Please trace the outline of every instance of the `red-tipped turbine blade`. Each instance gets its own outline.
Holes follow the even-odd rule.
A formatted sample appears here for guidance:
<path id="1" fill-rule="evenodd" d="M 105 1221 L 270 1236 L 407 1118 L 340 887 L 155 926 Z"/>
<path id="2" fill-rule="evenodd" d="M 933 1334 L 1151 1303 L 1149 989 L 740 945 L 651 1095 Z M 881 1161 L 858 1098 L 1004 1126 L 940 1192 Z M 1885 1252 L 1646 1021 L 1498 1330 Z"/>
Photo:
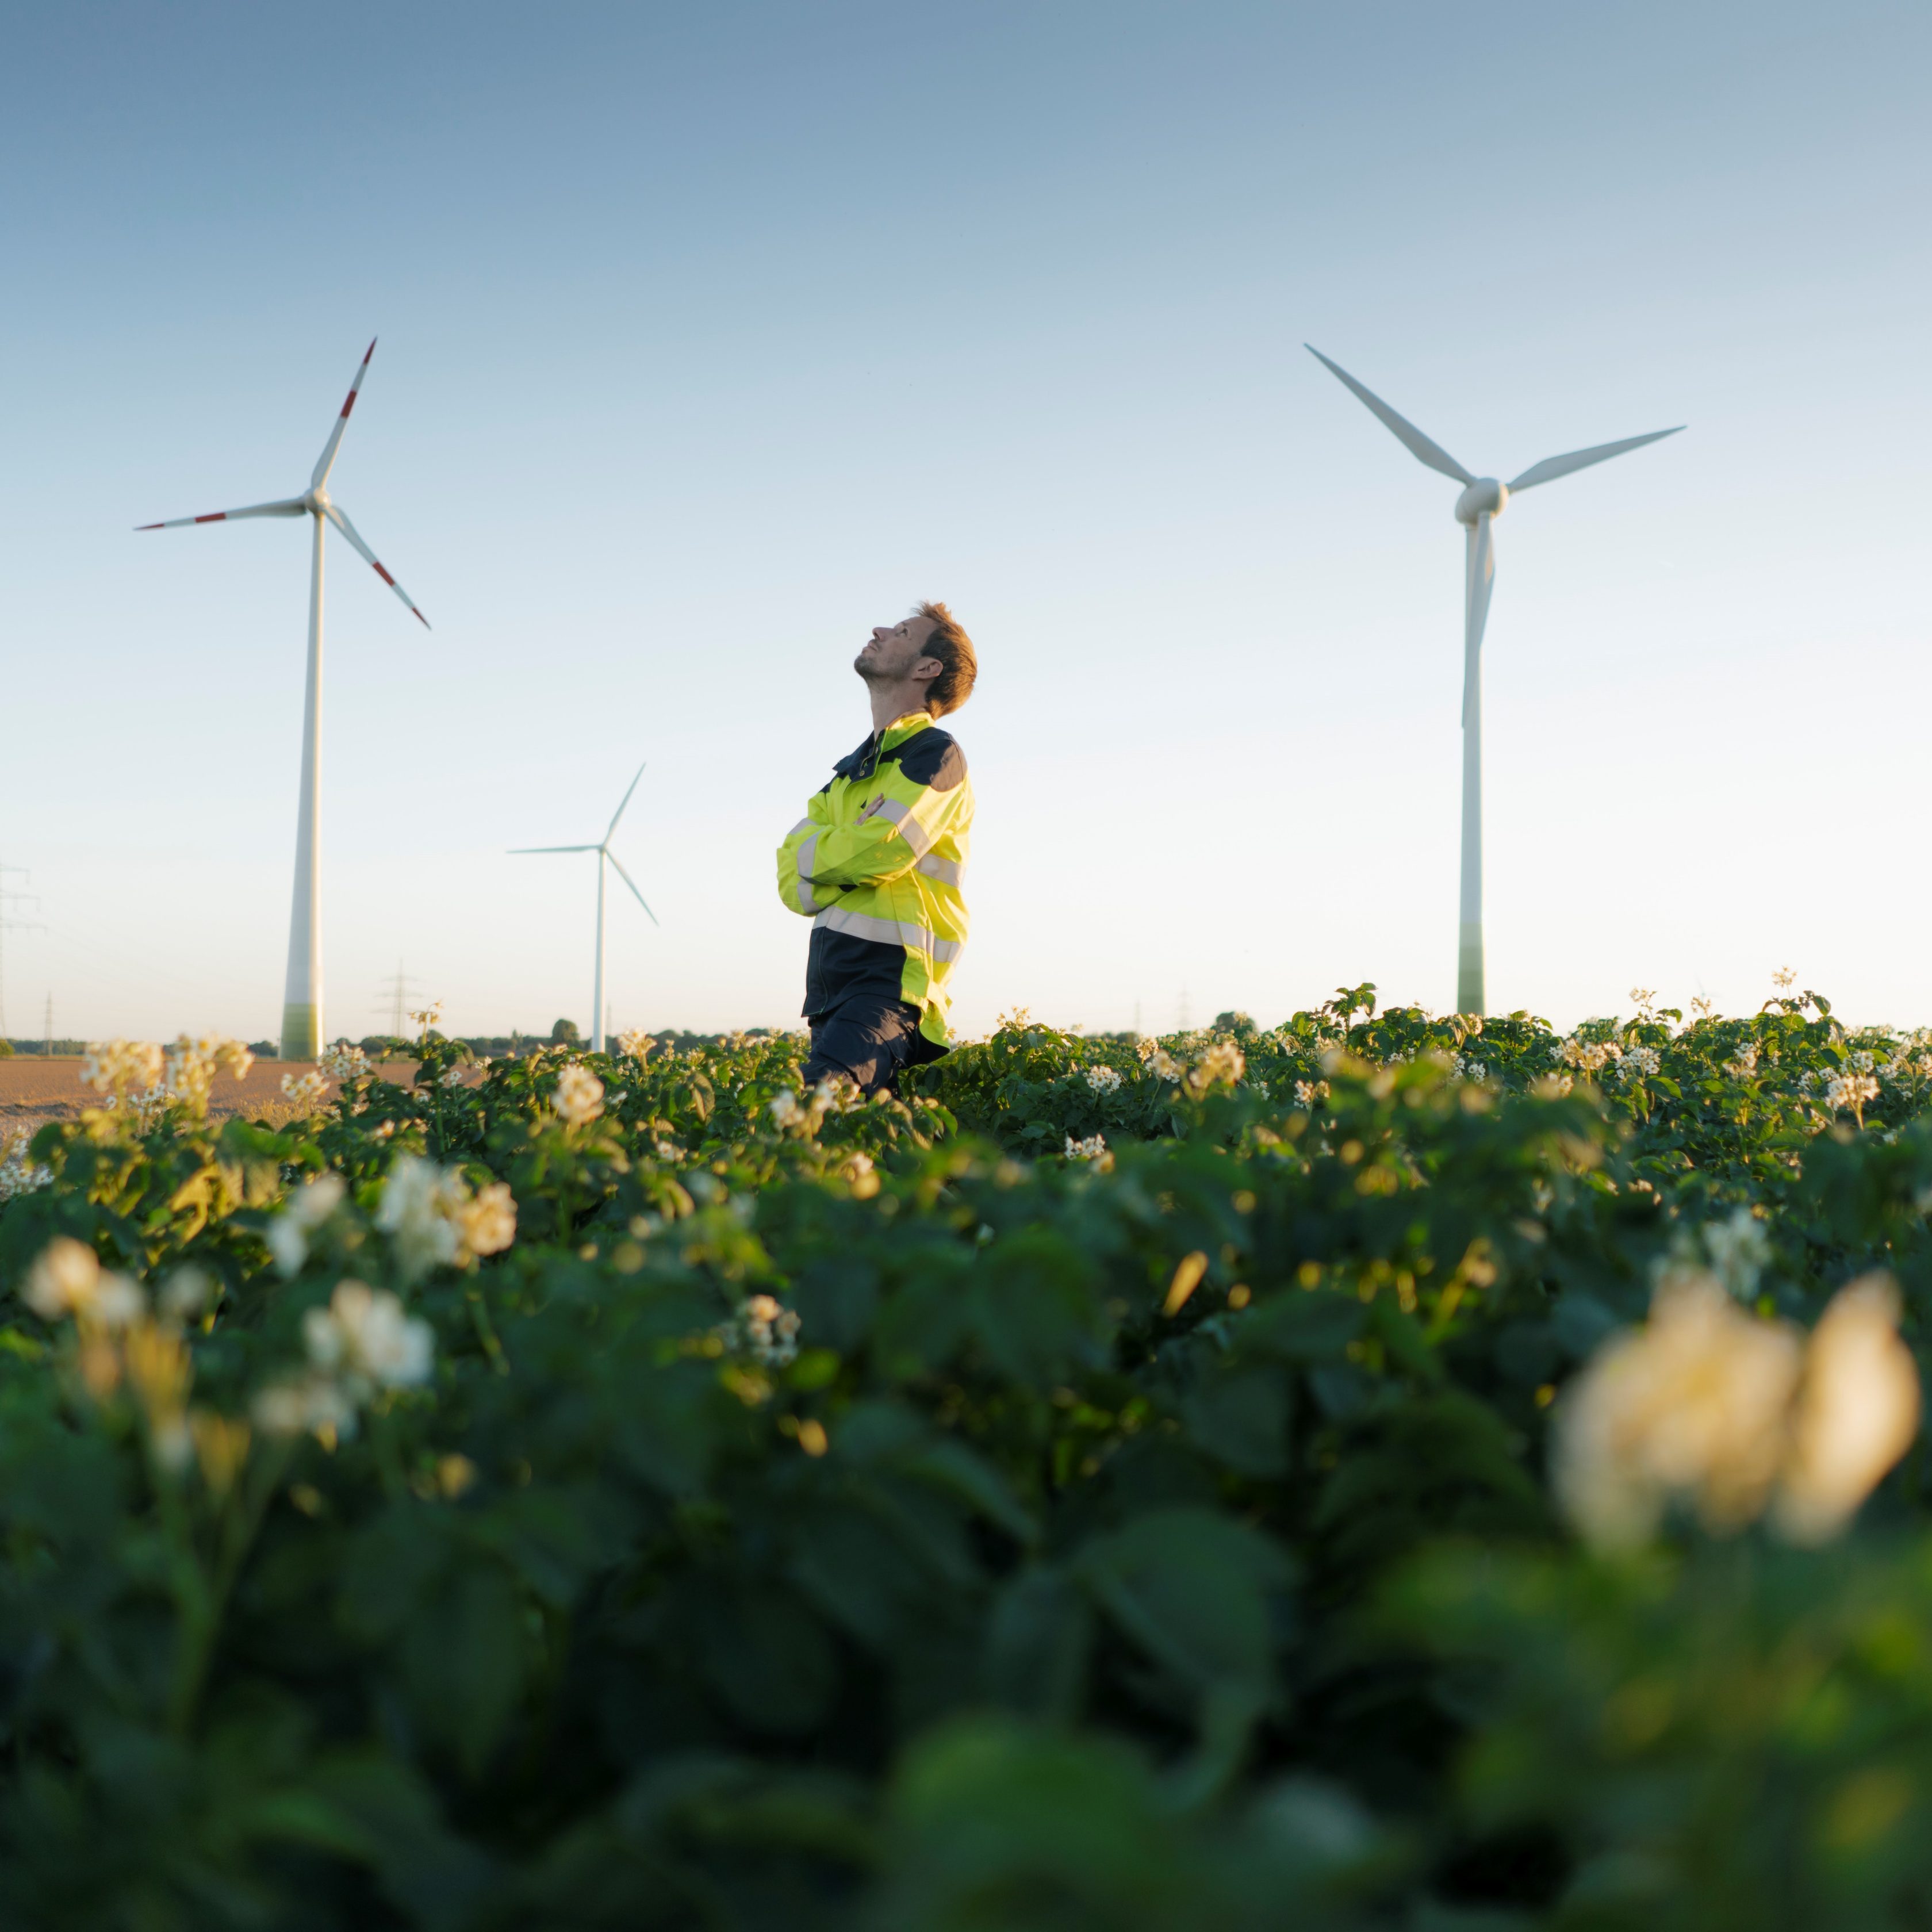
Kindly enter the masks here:
<path id="1" fill-rule="evenodd" d="M 332 502 L 326 506 L 326 516 L 427 628 L 428 622 L 406 592 L 374 554 L 339 506 Z"/>
<path id="2" fill-rule="evenodd" d="M 302 499 L 280 500 L 185 518 L 170 520 L 135 527 L 138 530 L 190 526 L 218 522 L 267 516 L 286 517 L 302 514 L 308 506 Z"/>
<path id="3" fill-rule="evenodd" d="M 355 375 L 342 408 L 312 475 L 310 489 L 320 488 L 326 482 L 376 346 L 374 338 Z"/>

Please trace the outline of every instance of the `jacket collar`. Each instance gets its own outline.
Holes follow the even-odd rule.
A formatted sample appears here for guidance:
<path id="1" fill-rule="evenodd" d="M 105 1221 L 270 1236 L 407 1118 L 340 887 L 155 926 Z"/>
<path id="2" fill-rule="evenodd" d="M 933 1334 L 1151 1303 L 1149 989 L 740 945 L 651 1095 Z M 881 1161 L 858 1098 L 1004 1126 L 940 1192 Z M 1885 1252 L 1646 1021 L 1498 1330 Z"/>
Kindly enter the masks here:
<path id="1" fill-rule="evenodd" d="M 835 775 L 849 779 L 869 776 L 881 757 L 898 748 L 920 731 L 932 726 L 936 722 L 925 711 L 905 712 L 886 727 L 883 733 L 870 735 L 835 766 Z"/>

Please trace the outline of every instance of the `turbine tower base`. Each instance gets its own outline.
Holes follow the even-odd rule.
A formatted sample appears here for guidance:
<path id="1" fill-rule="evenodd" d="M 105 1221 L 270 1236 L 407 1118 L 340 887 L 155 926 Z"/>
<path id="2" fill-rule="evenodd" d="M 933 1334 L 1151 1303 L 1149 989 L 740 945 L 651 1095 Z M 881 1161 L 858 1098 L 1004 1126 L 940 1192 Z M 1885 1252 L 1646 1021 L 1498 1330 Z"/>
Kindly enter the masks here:
<path id="1" fill-rule="evenodd" d="M 280 1057 L 283 1061 L 314 1061 L 319 1058 L 319 1014 L 314 1005 L 285 1005 L 281 1030 Z"/>
<path id="2" fill-rule="evenodd" d="M 1484 957 L 1483 935 L 1480 926 L 1463 928 L 1460 939 L 1457 980 L 1457 1012 L 1480 1016 L 1485 1012 Z"/>

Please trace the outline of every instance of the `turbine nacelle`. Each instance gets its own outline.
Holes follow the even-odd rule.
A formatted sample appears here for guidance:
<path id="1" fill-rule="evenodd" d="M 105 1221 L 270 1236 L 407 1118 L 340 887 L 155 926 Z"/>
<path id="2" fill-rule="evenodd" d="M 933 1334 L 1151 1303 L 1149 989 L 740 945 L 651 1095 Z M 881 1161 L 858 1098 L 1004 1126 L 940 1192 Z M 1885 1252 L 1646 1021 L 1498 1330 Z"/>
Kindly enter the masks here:
<path id="1" fill-rule="evenodd" d="M 1493 517 L 1500 514 L 1509 501 L 1509 488 L 1493 478 L 1482 478 L 1469 483 L 1458 496 L 1453 514 L 1459 522 L 1474 527 L 1480 515 L 1486 513 Z"/>

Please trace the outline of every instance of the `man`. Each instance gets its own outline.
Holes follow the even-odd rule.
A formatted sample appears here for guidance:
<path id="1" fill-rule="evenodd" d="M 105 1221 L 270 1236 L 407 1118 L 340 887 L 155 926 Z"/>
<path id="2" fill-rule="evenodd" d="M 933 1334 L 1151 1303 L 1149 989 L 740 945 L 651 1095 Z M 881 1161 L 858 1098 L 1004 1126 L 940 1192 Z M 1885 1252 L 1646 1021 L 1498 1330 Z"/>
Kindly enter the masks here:
<path id="1" fill-rule="evenodd" d="M 968 915 L 960 889 L 974 808 L 964 758 L 951 735 L 934 722 L 967 701 L 977 676 L 974 647 L 943 603 L 926 602 L 895 627 L 876 627 L 854 665 L 868 689 L 873 730 L 844 759 L 777 852 L 778 890 L 788 909 L 812 919 L 804 1011 L 812 1033 L 807 1080 L 843 1073 L 868 1094 L 891 1089 L 902 1068 L 940 1057 L 946 1049 L 947 981 L 967 938 Z"/>

